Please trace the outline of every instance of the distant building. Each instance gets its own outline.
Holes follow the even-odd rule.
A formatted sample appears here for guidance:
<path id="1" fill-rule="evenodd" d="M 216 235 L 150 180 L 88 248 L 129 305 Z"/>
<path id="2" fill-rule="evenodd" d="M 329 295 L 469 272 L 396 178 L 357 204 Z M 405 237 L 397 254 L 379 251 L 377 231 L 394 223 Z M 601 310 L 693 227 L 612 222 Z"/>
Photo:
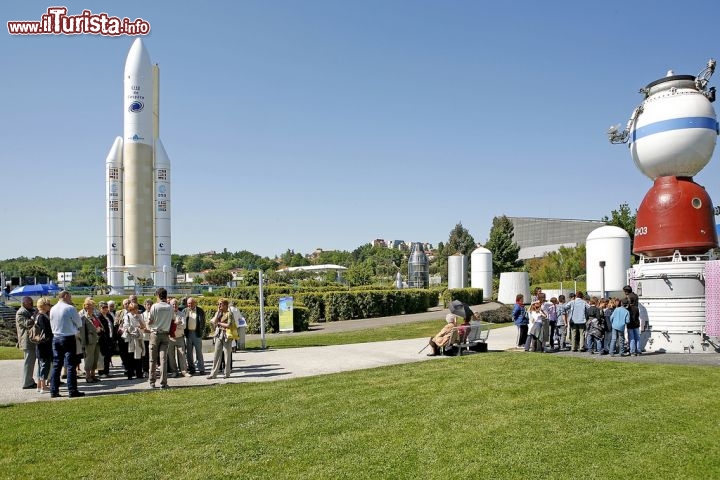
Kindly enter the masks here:
<path id="1" fill-rule="evenodd" d="M 592 220 L 557 219 L 522 217 L 506 217 L 512 222 L 514 230 L 514 241 L 520 246 L 519 259 L 524 260 L 543 257 L 547 254 L 558 250 L 562 247 L 572 248 L 584 244 L 589 233 L 598 228 L 607 224 L 605 222 Z"/>
<path id="2" fill-rule="evenodd" d="M 63 287 L 72 284 L 74 273 L 75 272 L 57 272 L 57 284 Z"/>
<path id="3" fill-rule="evenodd" d="M 189 272 L 185 273 L 178 273 L 176 276 L 176 285 L 185 284 L 190 284 L 194 283 L 197 277 L 201 276 L 201 272 Z"/>
<path id="4" fill-rule="evenodd" d="M 330 272 L 335 272 L 336 281 L 342 282 L 342 273 L 346 271 L 347 268 L 339 265 L 329 264 L 324 264 L 322 265 L 299 266 L 295 267 L 287 267 L 276 270 L 277 273 L 292 272 L 305 272 L 316 273 L 316 279 L 321 279 L 323 274 Z"/>

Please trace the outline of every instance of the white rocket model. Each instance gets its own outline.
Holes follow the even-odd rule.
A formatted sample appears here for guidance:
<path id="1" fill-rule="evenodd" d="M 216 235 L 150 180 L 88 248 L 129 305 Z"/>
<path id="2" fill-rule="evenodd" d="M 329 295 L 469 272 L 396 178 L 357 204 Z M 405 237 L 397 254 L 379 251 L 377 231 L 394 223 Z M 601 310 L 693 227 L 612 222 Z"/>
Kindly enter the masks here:
<path id="1" fill-rule="evenodd" d="M 142 41 L 139 37 L 131 47 L 125 63 L 123 92 L 124 102 L 124 136 L 116 138 L 106 160 L 107 232 L 107 279 L 113 293 L 122 293 L 127 275 L 131 274 L 137 278 L 153 278 L 155 286 L 169 287 L 173 285 L 174 272 L 171 265 L 170 161 L 159 138 L 159 68 L 151 64 L 149 55 Z"/>

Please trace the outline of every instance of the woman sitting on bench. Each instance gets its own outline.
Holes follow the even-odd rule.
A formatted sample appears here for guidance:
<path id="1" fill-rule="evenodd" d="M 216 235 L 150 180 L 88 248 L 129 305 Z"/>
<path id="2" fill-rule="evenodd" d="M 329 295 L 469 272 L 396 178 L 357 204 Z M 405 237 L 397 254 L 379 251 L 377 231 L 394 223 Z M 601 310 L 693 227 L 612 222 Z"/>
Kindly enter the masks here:
<path id="1" fill-rule="evenodd" d="M 429 340 L 429 344 L 433 351 L 427 354 L 429 356 L 435 356 L 440 354 L 440 348 L 448 346 L 452 339 L 454 331 L 456 327 L 456 317 L 453 313 L 446 314 L 446 325 L 441 330 L 441 331 Z"/>

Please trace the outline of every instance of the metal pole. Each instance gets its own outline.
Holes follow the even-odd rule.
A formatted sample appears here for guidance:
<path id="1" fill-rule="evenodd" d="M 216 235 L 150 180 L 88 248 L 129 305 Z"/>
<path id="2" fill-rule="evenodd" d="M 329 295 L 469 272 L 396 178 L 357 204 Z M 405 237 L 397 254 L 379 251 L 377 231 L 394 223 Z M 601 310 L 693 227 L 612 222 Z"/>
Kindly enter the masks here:
<path id="1" fill-rule="evenodd" d="M 602 292 L 600 297 L 605 298 L 605 279 L 604 270 L 606 263 L 605 261 L 601 261 L 600 260 L 599 265 L 601 269 L 601 290 Z"/>
<path id="2" fill-rule="evenodd" d="M 260 314 L 260 326 L 261 344 L 261 348 L 264 350 L 266 347 L 265 329 L 264 316 L 264 307 L 263 278 L 263 274 L 262 270 L 259 270 L 259 292 Z"/>

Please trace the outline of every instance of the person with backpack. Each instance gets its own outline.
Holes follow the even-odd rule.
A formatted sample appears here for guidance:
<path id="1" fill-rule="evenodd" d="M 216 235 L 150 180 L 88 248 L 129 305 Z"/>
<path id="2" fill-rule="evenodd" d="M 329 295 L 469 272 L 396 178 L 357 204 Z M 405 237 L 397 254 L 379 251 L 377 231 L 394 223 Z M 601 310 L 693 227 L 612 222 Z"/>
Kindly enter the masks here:
<path id="1" fill-rule="evenodd" d="M 17 346 L 24 351 L 23 377 L 21 389 L 34 389 L 38 387 L 33 377 L 37 361 L 35 344 L 30 342 L 28 333 L 35 323 L 35 317 L 37 312 L 34 307 L 32 298 L 28 296 L 22 298 L 22 305 L 16 314 L 16 326 L 18 341 Z"/>
<path id="2" fill-rule="evenodd" d="M 604 354 L 602 342 L 603 342 L 604 332 L 604 319 L 602 319 L 602 310 L 598 306 L 598 298 L 593 296 L 590 300 L 586 312 L 587 312 L 586 331 L 586 347 L 590 354 Z"/>
<path id="3" fill-rule="evenodd" d="M 45 297 L 41 297 L 36 304 L 38 310 L 31 340 L 35 344 L 36 350 L 36 355 L 38 362 L 38 383 L 37 391 L 40 393 L 50 393 L 49 380 L 50 368 L 53 360 L 52 341 L 53 335 L 48 314 L 52 305 L 49 299 Z"/>

